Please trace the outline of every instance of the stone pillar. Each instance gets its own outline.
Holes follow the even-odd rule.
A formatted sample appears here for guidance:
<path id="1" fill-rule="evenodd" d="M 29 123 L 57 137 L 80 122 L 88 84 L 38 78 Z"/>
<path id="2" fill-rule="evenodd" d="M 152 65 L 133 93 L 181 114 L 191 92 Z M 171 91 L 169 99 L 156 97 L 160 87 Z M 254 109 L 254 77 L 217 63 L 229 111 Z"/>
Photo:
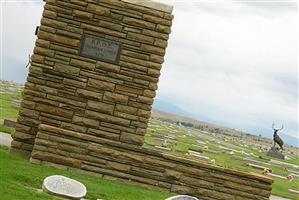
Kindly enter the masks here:
<path id="1" fill-rule="evenodd" d="M 40 27 L 24 92 L 24 100 L 22 101 L 15 133 L 12 134 L 13 139 L 11 151 L 26 156 L 30 156 L 38 129 L 39 124 L 45 124 L 118 142 L 142 146 L 155 95 L 162 65 L 172 24 L 172 7 L 164 4 L 148 0 L 143 1 L 135 0 L 47 0 L 45 5 Z"/>

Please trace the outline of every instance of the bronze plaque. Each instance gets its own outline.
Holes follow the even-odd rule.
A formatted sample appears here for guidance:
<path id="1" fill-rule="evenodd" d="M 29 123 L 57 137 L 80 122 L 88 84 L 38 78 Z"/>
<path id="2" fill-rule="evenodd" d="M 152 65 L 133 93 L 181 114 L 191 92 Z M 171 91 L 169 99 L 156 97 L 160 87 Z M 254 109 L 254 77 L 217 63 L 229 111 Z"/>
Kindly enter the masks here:
<path id="1" fill-rule="evenodd" d="M 118 63 L 119 58 L 121 49 L 121 43 L 114 41 L 108 40 L 103 38 L 87 35 L 83 35 L 83 38 L 81 42 L 80 55 L 86 57 L 111 63 Z"/>

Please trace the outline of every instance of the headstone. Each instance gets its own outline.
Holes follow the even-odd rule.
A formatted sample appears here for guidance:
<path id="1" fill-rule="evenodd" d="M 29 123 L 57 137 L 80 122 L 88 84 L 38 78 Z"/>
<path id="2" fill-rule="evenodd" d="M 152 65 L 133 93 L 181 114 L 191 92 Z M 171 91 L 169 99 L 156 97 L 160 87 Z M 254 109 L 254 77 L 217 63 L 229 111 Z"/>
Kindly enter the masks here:
<path id="1" fill-rule="evenodd" d="M 271 173 L 267 173 L 268 176 L 269 174 L 269 176 L 278 178 L 283 179 L 288 179 L 284 176 L 283 176 L 276 174 Z"/>
<path id="2" fill-rule="evenodd" d="M 269 163 L 274 164 L 285 167 L 289 167 L 294 169 L 299 170 L 299 166 L 297 165 L 296 165 L 289 163 L 284 162 L 276 160 L 270 160 Z"/>
<path id="3" fill-rule="evenodd" d="M 12 128 L 15 128 L 16 126 L 16 122 L 11 120 L 5 119 L 4 118 L 4 123 L 3 121 L 4 126 Z"/>
<path id="4" fill-rule="evenodd" d="M 87 191 L 85 186 L 81 183 L 77 181 L 63 176 L 58 175 L 54 175 L 48 177 L 44 179 L 43 186 L 43 190 L 51 194 L 70 198 L 75 199 L 80 199 L 84 197 L 86 195 Z"/>
<path id="5" fill-rule="evenodd" d="M 171 151 L 171 149 L 167 147 L 159 146 L 155 146 L 156 150 L 157 149 L 168 151 Z"/>
<path id="6" fill-rule="evenodd" d="M 167 200 L 200 200 L 198 198 L 186 195 L 176 195 L 178 196 L 174 196 L 166 199 Z"/>
<path id="7" fill-rule="evenodd" d="M 255 169 L 262 170 L 264 171 L 267 170 L 270 172 L 272 172 L 272 170 L 273 169 L 269 168 L 255 164 L 249 163 L 247 163 L 247 165 Z"/>
<path id="8" fill-rule="evenodd" d="M 267 152 L 267 156 L 274 157 L 274 158 L 283 159 L 284 161 L 285 157 L 279 150 L 278 151 L 275 147 L 271 147 L 271 149 Z"/>
<path id="9" fill-rule="evenodd" d="M 299 196 L 299 191 L 291 189 L 287 190 L 290 192 L 288 193 L 294 194 Z"/>
<path id="10" fill-rule="evenodd" d="M 209 162 L 210 158 L 209 157 L 201 155 L 197 152 L 190 150 L 188 150 L 188 152 L 191 157 L 195 157 L 202 160 L 208 160 Z"/>

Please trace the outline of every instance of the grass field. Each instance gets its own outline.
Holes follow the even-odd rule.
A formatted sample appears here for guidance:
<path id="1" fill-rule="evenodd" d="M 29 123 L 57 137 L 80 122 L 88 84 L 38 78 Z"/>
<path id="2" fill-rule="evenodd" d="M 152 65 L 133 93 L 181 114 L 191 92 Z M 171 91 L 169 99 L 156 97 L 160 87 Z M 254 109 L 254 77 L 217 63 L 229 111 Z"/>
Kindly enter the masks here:
<path id="1" fill-rule="evenodd" d="M 83 183 L 87 188 L 87 194 L 86 199 L 91 200 L 101 199 L 110 200 L 163 200 L 172 195 L 166 192 L 155 191 L 119 182 L 107 180 L 88 175 L 56 169 L 51 167 L 42 166 L 30 164 L 27 160 L 11 155 L 7 147 L 0 146 L 0 172 L 1 176 L 0 183 L 0 199 L 3 200 L 36 200 L 42 200 L 59 199 L 45 193 L 39 193 L 37 189 L 41 189 L 42 183 L 44 178 L 51 175 L 63 175 L 77 180 Z"/>
<path id="2" fill-rule="evenodd" d="M 20 99 L 21 99 L 21 92 L 17 91 L 13 92 L 1 93 L 0 96 L 0 132 L 11 133 L 15 130 L 14 129 L 3 126 L 3 120 L 6 119 L 12 120 L 16 120 L 18 114 L 18 110 L 13 104 L 13 100 Z M 4 90 L 8 88 L 9 88 L 8 84 L 3 84 L 2 82 L 1 87 L 1 89 Z"/>

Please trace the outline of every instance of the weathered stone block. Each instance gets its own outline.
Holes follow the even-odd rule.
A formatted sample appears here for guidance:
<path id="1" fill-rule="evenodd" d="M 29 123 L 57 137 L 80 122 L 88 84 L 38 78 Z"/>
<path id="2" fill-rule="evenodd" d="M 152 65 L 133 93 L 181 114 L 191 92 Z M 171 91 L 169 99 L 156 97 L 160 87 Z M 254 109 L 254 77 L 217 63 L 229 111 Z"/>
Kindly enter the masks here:
<path id="1" fill-rule="evenodd" d="M 64 78 L 63 81 L 64 84 L 67 85 L 74 86 L 78 88 L 85 88 L 86 87 L 86 83 L 81 81 L 74 80 L 72 79 Z M 81 89 L 77 89 L 79 90 Z"/>
<path id="2" fill-rule="evenodd" d="M 169 26 L 165 26 L 158 24 L 156 28 L 156 30 L 161 31 L 159 32 L 170 34 L 171 32 L 171 28 Z"/>
<path id="3" fill-rule="evenodd" d="M 103 6 L 98 5 L 89 3 L 87 7 L 87 11 L 91 12 L 92 13 L 99 15 L 106 15 L 106 16 L 110 14 L 110 10 L 108 8 L 104 8 Z"/>
<path id="4" fill-rule="evenodd" d="M 103 100 L 112 102 L 117 103 L 127 103 L 128 101 L 128 97 L 123 95 L 109 92 L 105 92 L 104 95 Z"/>
<path id="5" fill-rule="evenodd" d="M 103 94 L 95 92 L 89 91 L 90 90 L 81 89 L 77 89 L 77 93 L 78 95 L 88 99 L 92 99 L 101 100 L 103 96 Z"/>
<path id="6" fill-rule="evenodd" d="M 129 25 L 134 26 L 138 26 L 150 29 L 155 29 L 155 25 L 156 26 L 154 23 L 143 21 L 145 20 L 135 19 L 137 18 L 124 17 L 123 20 L 123 22 Z"/>
<path id="7" fill-rule="evenodd" d="M 104 103 L 100 102 L 93 101 L 89 100 L 87 104 L 87 108 L 90 109 L 105 113 L 109 114 L 113 115 L 114 105 Z"/>
<path id="8" fill-rule="evenodd" d="M 143 29 L 142 33 L 145 35 L 151 36 L 156 38 L 165 39 L 163 40 L 168 40 L 169 36 L 167 34 L 161 33 L 154 31 L 146 29 Z"/>
<path id="9" fill-rule="evenodd" d="M 71 59 L 70 64 L 76 67 L 79 67 L 83 69 L 94 70 L 95 66 L 95 64 L 87 62 L 80 60 L 75 59 Z"/>
<path id="10" fill-rule="evenodd" d="M 60 64 L 62 63 L 56 63 L 54 67 L 54 71 L 55 69 L 56 71 L 70 75 L 79 75 L 80 69 L 80 68 L 69 66 L 71 65 Z"/>
<path id="11" fill-rule="evenodd" d="M 162 55 L 162 57 L 165 53 L 165 50 L 161 48 L 149 45 L 142 44 L 141 47 L 142 50 L 147 52 L 150 53 L 156 54 L 158 55 Z"/>
<path id="12" fill-rule="evenodd" d="M 127 35 L 121 32 L 116 31 L 101 27 L 94 26 L 87 24 L 82 23 L 81 26 L 81 28 L 92 31 L 105 34 L 118 37 L 125 38 L 126 36 Z"/>
<path id="13" fill-rule="evenodd" d="M 144 90 L 143 94 L 144 96 L 154 98 L 156 96 L 156 92 L 155 91 L 146 89 L 147 90 Z"/>
<path id="14" fill-rule="evenodd" d="M 166 40 L 159 39 L 155 39 L 154 45 L 158 46 L 162 48 L 166 48 L 168 44 Z"/>
<path id="15" fill-rule="evenodd" d="M 130 133 L 122 132 L 120 139 L 120 141 L 127 143 L 137 144 L 141 144 L 139 145 L 143 144 L 144 140 L 144 137 L 139 135 L 135 135 Z"/>
<path id="16" fill-rule="evenodd" d="M 148 75 L 155 77 L 157 77 L 157 79 L 160 75 L 160 70 L 152 69 L 148 69 Z"/>
<path id="17" fill-rule="evenodd" d="M 94 129 L 88 129 L 88 134 L 94 135 L 98 137 L 101 137 L 114 140 L 119 140 L 119 136 L 120 138 L 119 134 L 117 134 L 105 131 Z"/>
<path id="18" fill-rule="evenodd" d="M 103 62 L 99 61 L 96 63 L 96 68 L 99 69 L 111 72 L 115 72 L 116 73 L 120 71 L 120 67 L 119 66 L 108 63 Z"/>
<path id="19" fill-rule="evenodd" d="M 82 126 L 76 125 L 72 123 L 62 122 L 60 126 L 60 127 L 64 129 L 78 132 L 85 133 L 87 130 L 87 128 Z"/>
<path id="20" fill-rule="evenodd" d="M 113 23 L 105 21 L 100 21 L 100 26 L 103 27 L 114 30 L 121 32 L 123 28 L 123 26 L 119 24 L 114 23 L 116 22 Z"/>
<path id="21" fill-rule="evenodd" d="M 37 110 L 42 112 L 49 113 L 54 115 L 61 116 L 67 118 L 71 118 L 73 114 L 73 112 L 68 110 L 62 109 L 57 107 L 41 104 L 37 104 L 35 108 Z"/>
<path id="22" fill-rule="evenodd" d="M 54 51 L 47 49 L 39 47 L 35 47 L 34 52 L 36 54 L 50 57 L 54 57 Z"/>
<path id="23" fill-rule="evenodd" d="M 63 28 L 67 27 L 67 23 L 62 22 L 55 20 L 46 18 L 42 18 L 41 23 L 43 25 L 44 25 L 55 28 L 60 29 L 65 29 Z"/>
<path id="24" fill-rule="evenodd" d="M 136 40 L 142 42 L 140 43 L 153 44 L 154 42 L 154 38 L 149 36 L 144 35 L 130 32 L 128 32 L 127 37 L 127 38 L 135 41 Z"/>
<path id="25" fill-rule="evenodd" d="M 37 37 L 42 39 L 51 41 L 63 44 L 70 46 L 77 47 L 80 45 L 80 40 L 78 40 L 63 36 L 52 34 L 54 33 L 48 33 L 43 31 L 39 31 L 38 35 L 39 36 Z"/>
<path id="26" fill-rule="evenodd" d="M 37 46 L 49 49 L 50 45 L 50 42 L 45 40 L 39 39 L 37 39 L 36 42 L 36 46 Z"/>
<path id="27" fill-rule="evenodd" d="M 144 14 L 143 17 L 145 20 L 158 24 L 167 25 L 165 26 L 170 26 L 172 25 L 172 21 L 170 20 L 165 19 L 158 17 L 150 15 Z"/>
<path id="28" fill-rule="evenodd" d="M 88 85 L 98 89 L 100 90 L 109 91 L 114 91 L 115 85 L 116 84 L 111 83 L 98 80 L 94 79 L 89 79 L 88 84 Z"/>
<path id="29" fill-rule="evenodd" d="M 40 63 L 44 63 L 44 57 L 43 56 L 34 54 L 34 55 L 31 56 L 32 63 L 33 62 Z"/>
<path id="30" fill-rule="evenodd" d="M 98 120 L 103 121 L 109 122 L 122 125 L 127 126 L 129 126 L 130 122 L 130 120 L 125 119 L 105 114 L 92 111 L 86 110 L 85 114 L 86 116 L 86 117 Z"/>
<path id="31" fill-rule="evenodd" d="M 123 91 L 127 92 L 131 94 L 136 94 L 141 95 L 143 92 L 143 90 L 141 89 L 134 88 L 121 85 L 116 85 L 116 90 Z"/>
<path id="32" fill-rule="evenodd" d="M 88 20 L 93 18 L 93 14 L 90 14 L 92 13 L 76 10 L 73 11 L 73 16 L 76 17 L 85 19 L 89 19 Z"/>
<path id="33" fill-rule="evenodd" d="M 164 174 L 162 175 L 169 179 L 179 180 L 182 174 L 182 173 L 172 170 L 165 170 Z"/>
<path id="34" fill-rule="evenodd" d="M 78 116 L 75 115 L 73 118 L 72 122 L 75 124 L 77 124 L 83 126 L 89 127 L 93 127 L 95 128 L 99 126 L 99 121 L 95 120 L 82 117 Z"/>
<path id="35" fill-rule="evenodd" d="M 57 15 L 57 13 L 53 11 L 48 10 L 44 10 L 43 15 L 45 17 L 53 19 L 56 19 Z"/>

